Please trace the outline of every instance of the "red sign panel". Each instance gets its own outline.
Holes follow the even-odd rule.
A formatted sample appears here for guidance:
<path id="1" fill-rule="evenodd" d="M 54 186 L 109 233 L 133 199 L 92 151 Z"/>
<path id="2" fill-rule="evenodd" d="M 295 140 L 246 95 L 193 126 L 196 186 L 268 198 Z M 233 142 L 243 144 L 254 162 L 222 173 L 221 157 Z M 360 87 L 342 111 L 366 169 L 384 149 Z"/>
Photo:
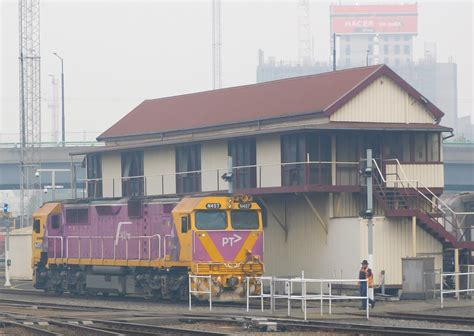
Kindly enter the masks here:
<path id="1" fill-rule="evenodd" d="M 399 16 L 381 17 L 355 16 L 353 17 L 332 17 L 332 32 L 339 34 L 371 34 L 369 33 L 378 34 L 394 34 L 398 33 L 417 34 L 417 16 Z"/>
<path id="2" fill-rule="evenodd" d="M 332 32 L 339 34 L 398 34 L 417 34 L 417 4 L 401 4 L 399 5 L 331 5 L 330 9 L 331 15 L 331 23 Z"/>

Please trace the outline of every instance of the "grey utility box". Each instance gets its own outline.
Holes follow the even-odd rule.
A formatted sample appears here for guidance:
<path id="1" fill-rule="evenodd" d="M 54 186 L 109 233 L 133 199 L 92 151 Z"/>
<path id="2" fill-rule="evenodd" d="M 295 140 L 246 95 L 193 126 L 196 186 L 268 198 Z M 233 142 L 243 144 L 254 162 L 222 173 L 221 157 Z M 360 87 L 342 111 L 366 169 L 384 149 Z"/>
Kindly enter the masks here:
<path id="1" fill-rule="evenodd" d="M 434 271 L 434 265 L 435 257 L 424 257 L 422 258 L 402 258 L 402 292 L 401 299 L 426 299 L 426 294 L 428 290 L 434 288 L 435 284 Z"/>

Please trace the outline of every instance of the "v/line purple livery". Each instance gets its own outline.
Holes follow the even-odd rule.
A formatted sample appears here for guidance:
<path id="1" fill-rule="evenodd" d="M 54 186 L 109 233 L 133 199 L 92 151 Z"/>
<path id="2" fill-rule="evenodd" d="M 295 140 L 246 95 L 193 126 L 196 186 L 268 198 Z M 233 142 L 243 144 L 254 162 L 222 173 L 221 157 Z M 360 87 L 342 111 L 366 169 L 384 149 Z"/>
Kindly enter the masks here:
<path id="1" fill-rule="evenodd" d="M 202 277 L 193 278 L 193 290 L 202 292 L 212 290 L 213 300 L 239 300 L 245 296 L 246 276 L 260 276 L 264 273 L 263 256 L 264 242 L 262 208 L 248 196 L 203 196 L 199 197 L 187 197 L 181 200 L 161 198 L 112 199 L 96 201 L 66 201 L 46 203 L 34 213 L 33 234 L 32 238 L 33 250 L 34 285 L 47 291 L 68 292 L 79 294 L 114 293 L 120 295 L 134 294 L 160 299 L 186 299 L 188 294 L 189 275 L 211 276 L 212 281 Z M 260 291 L 256 283 L 249 283 L 251 292 Z"/>

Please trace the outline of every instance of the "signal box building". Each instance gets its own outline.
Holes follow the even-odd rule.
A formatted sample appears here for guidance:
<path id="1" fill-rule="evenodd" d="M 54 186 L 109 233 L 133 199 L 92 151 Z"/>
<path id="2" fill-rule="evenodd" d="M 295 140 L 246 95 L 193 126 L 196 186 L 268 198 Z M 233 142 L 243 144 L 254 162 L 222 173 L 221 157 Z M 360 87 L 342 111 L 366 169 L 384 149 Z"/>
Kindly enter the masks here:
<path id="1" fill-rule="evenodd" d="M 399 287 L 402 283 L 402 257 L 434 256 L 436 268 L 443 268 L 443 256 L 454 250 L 462 254 L 474 246 L 469 231 L 460 231 L 454 220 L 441 215 L 437 198 L 443 191 L 443 157 L 441 143 L 452 129 L 440 125 L 443 113 L 384 64 L 262 83 L 150 100 L 146 100 L 98 137 L 106 146 L 75 154 L 86 154 L 87 180 L 84 196 L 94 198 L 163 195 L 177 197 L 202 193 L 227 192 L 228 184 L 220 178 L 228 169 L 228 157 L 232 156 L 234 193 L 252 195 L 260 200 L 267 210 L 264 255 L 266 274 L 278 276 L 297 275 L 304 269 L 306 277 L 353 277 L 357 275 L 361 260 L 367 258 L 367 221 L 358 215 L 365 209 L 366 192 L 365 179 L 359 172 L 365 165 L 366 148 L 372 148 L 377 165 L 374 174 L 374 268 L 376 275 L 385 270 L 385 284 Z"/>

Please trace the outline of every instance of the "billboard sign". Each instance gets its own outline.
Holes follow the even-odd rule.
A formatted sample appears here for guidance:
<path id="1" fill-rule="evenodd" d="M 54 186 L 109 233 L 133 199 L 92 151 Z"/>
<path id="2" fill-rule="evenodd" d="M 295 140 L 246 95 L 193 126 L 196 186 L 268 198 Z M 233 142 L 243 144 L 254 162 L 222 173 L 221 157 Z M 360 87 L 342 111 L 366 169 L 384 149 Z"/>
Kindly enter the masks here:
<path id="1" fill-rule="evenodd" d="M 342 34 L 417 34 L 417 4 L 402 5 L 331 5 L 330 9 L 331 15 L 331 29 L 333 33 Z"/>

